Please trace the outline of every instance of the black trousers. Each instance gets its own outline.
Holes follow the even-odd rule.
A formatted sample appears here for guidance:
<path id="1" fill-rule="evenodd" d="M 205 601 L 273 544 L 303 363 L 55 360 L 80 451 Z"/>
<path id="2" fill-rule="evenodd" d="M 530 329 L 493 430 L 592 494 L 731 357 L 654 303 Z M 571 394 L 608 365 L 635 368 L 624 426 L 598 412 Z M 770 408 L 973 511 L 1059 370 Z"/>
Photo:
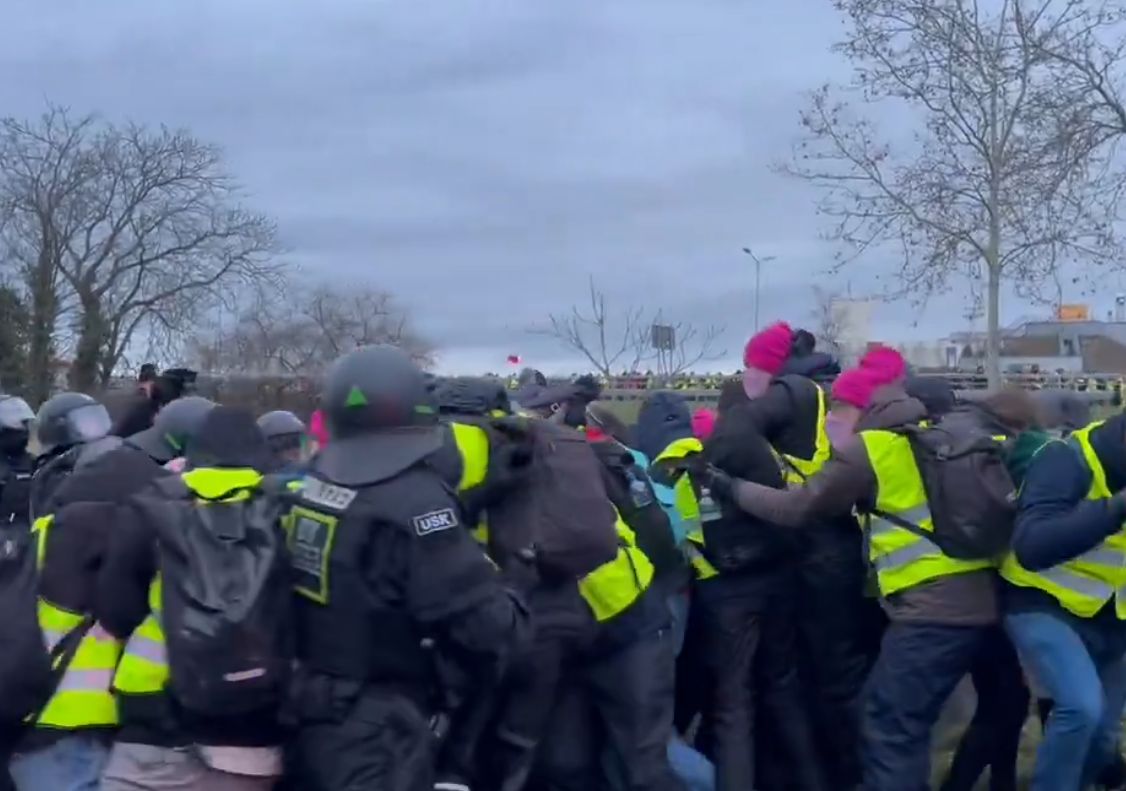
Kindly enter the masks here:
<path id="1" fill-rule="evenodd" d="M 977 709 L 958 746 L 948 776 L 942 786 L 942 791 L 973 791 L 987 766 L 990 770 L 990 791 L 1016 791 L 1016 763 L 1022 728 L 1027 716 L 1030 696 L 1016 652 L 1003 629 L 998 626 L 989 633 L 970 671 L 977 698 Z"/>
<path id="2" fill-rule="evenodd" d="M 643 635 L 608 654 L 585 655 L 577 666 L 569 669 L 551 718 L 550 737 L 541 744 L 540 787 L 554 791 L 587 791 L 604 788 L 607 768 L 603 763 L 607 756 L 614 756 L 626 791 L 684 791 L 668 763 L 667 748 L 673 729 L 674 688 L 674 647 L 668 630 Z"/>
<path id="3" fill-rule="evenodd" d="M 856 787 L 861 779 L 860 747 L 859 740 L 863 690 L 879 649 L 879 640 L 872 637 L 872 623 L 882 618 L 877 600 L 864 596 L 866 573 L 862 552 L 860 531 L 844 532 L 839 526 L 811 527 L 803 556 L 796 569 L 796 590 L 799 668 L 807 688 L 807 698 L 820 759 L 832 788 L 844 790 Z"/>
<path id="4" fill-rule="evenodd" d="M 762 607 L 761 602 L 736 599 L 697 600 L 704 636 L 709 675 L 714 683 L 710 702 L 712 757 L 716 765 L 717 791 L 743 791 L 756 788 L 764 774 L 781 775 L 766 782 L 784 782 L 801 791 L 814 791 L 830 788 L 824 781 L 797 669 L 795 646 L 796 633 L 791 612 Z M 770 723 L 771 745 L 779 751 L 783 763 L 775 764 L 774 772 L 764 772 L 756 756 L 756 721 Z"/>
<path id="5" fill-rule="evenodd" d="M 410 699 L 390 692 L 369 690 L 360 693 L 353 701 L 329 701 L 321 711 L 306 709 L 299 714 L 299 722 L 292 746 L 295 776 L 293 787 L 308 791 L 433 791 L 434 780 L 435 742 L 427 715 Z"/>
<path id="6" fill-rule="evenodd" d="M 885 634 L 881 652 L 867 685 L 864 705 L 862 759 L 864 763 L 864 791 L 925 791 L 929 790 L 931 735 L 944 704 L 959 682 L 973 667 L 992 631 L 992 627 L 964 626 L 898 622 L 892 624 Z"/>

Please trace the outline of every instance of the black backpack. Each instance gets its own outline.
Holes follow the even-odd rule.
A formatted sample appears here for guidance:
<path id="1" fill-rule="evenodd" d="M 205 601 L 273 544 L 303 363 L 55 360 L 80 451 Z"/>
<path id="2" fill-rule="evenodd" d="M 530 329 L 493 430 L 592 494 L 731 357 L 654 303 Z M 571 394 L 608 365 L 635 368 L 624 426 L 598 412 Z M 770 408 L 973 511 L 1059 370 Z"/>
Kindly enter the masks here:
<path id="1" fill-rule="evenodd" d="M 647 471 L 638 466 L 629 450 L 615 440 L 607 439 L 590 443 L 602 465 L 607 494 L 623 520 L 634 532 L 638 546 L 653 564 L 656 575 L 661 577 L 685 569 L 684 557 L 677 545 L 668 517 L 659 503 Z"/>
<path id="2" fill-rule="evenodd" d="M 244 501 L 195 503 L 195 495 L 179 477 L 169 477 L 156 482 L 157 493 L 167 501 L 157 505 L 158 554 L 162 585 L 162 619 L 169 659 L 171 694 L 185 709 L 206 716 L 231 716 L 259 711 L 279 704 L 287 684 L 292 654 L 291 587 L 287 555 L 280 519 L 286 507 L 283 487 L 269 478 Z"/>
<path id="3" fill-rule="evenodd" d="M 0 524 L 0 618 L 4 624 L 4 648 L 0 653 L 0 734 L 9 737 L 46 705 L 53 694 L 82 639 L 93 625 L 93 618 L 87 618 L 48 651 L 38 619 L 38 596 L 37 539 L 24 520 Z"/>
<path id="4" fill-rule="evenodd" d="M 487 511 L 492 557 L 534 557 L 537 568 L 546 579 L 579 579 L 616 558 L 619 544 L 616 526 L 617 516 L 605 487 L 601 464 L 583 434 L 568 427 L 537 419 L 505 418 L 494 422 L 494 430 L 501 435 L 516 436 L 527 442 L 532 457 L 527 481 L 519 488 L 507 494 Z"/>
<path id="5" fill-rule="evenodd" d="M 997 557 L 1009 548 L 1014 526 L 1017 507 L 1016 489 L 1006 464 L 1008 440 L 990 432 L 996 430 L 981 420 L 975 410 L 955 410 L 935 425 L 906 427 L 901 431 L 908 437 L 926 492 L 934 529 L 933 534 L 899 517 L 879 512 L 874 514 L 906 529 L 934 541 L 948 557 L 964 560 L 979 560 Z"/>

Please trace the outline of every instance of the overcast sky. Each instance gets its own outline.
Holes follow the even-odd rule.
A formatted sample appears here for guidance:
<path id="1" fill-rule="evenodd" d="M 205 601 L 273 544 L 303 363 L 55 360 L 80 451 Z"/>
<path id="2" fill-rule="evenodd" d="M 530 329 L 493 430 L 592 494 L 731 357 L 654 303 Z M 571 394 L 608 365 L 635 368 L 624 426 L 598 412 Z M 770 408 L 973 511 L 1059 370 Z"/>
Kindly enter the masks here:
<path id="1" fill-rule="evenodd" d="M 0 114 L 35 116 L 48 100 L 108 118 L 182 127 L 223 146 L 253 205 L 276 218 L 293 260 L 318 277 L 368 281 L 396 294 L 440 351 L 444 370 L 502 370 L 510 352 L 548 369 L 576 370 L 573 354 L 526 330 L 585 297 L 587 275 L 594 274 L 613 304 L 660 306 L 679 321 L 725 324 L 726 365 L 733 368 L 753 322 L 753 269 L 740 247 L 778 257 L 763 272 L 762 318 L 810 323 L 812 283 L 822 282 L 834 248 L 820 240 L 812 190 L 769 170 L 790 149 L 804 92 L 846 73 L 828 47 L 842 28 L 828 0 L 507 0 L 325 0 L 319 3 L 278 1 L 8 0 L 0 33 Z M 936 337 L 962 327 L 963 300 L 958 294 L 932 304 L 922 316 L 909 305 L 879 305 L 873 333 L 889 340 Z M 853 293 L 870 291 L 884 262 L 871 258 L 850 271 Z M 1010 303 L 1009 319 L 1026 309 Z"/>

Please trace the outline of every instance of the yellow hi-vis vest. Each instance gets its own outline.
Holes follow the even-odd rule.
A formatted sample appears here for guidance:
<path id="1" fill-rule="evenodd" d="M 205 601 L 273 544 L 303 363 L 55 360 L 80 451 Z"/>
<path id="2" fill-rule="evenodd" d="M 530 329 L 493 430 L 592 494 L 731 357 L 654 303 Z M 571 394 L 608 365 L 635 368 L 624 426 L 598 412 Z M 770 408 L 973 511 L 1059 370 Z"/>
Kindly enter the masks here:
<path id="1" fill-rule="evenodd" d="M 131 695 L 149 695 L 163 692 L 170 676 L 166 642 L 161 623 L 162 581 L 158 573 L 149 587 L 149 613 L 128 639 L 113 679 L 113 691 Z M 262 474 L 250 469 L 221 469 L 199 468 L 182 474 L 182 478 L 186 486 L 201 497 L 204 504 L 208 502 L 225 503 L 242 501 L 250 497 L 250 490 L 261 482 Z"/>
<path id="2" fill-rule="evenodd" d="M 869 561 L 876 572 L 879 591 L 885 597 L 935 579 L 992 567 L 991 560 L 960 560 L 947 557 L 935 543 L 874 514 L 866 518 L 869 535 Z M 859 432 L 877 479 L 878 489 L 875 510 L 909 521 L 932 533 L 934 528 L 925 489 L 907 437 L 890 431 L 870 430 Z"/>
<path id="3" fill-rule="evenodd" d="M 118 722 L 116 702 L 111 691 L 112 676 L 121 650 L 120 642 L 95 623 L 81 640 L 54 693 L 35 721 L 36 727 L 75 730 L 85 728 L 115 726 Z M 83 624 L 86 616 L 63 609 L 40 597 L 37 609 L 39 623 L 47 650 L 52 651 L 65 637 Z M 55 519 L 51 514 L 36 520 L 32 530 L 36 533 L 37 567 L 41 570 L 46 559 L 48 533 Z"/>
<path id="4" fill-rule="evenodd" d="M 578 582 L 579 592 L 599 622 L 609 621 L 635 603 L 651 584 L 654 574 L 653 565 L 636 543 L 635 533 L 618 515 L 616 525 L 619 541 L 618 553 L 614 559 L 596 569 Z M 463 491 L 482 483 L 486 477 L 489 454 L 488 438 L 484 430 L 477 426 L 453 422 L 450 426 L 462 461 L 462 470 L 457 491 Z M 482 545 L 487 545 L 487 525 L 482 523 L 473 530 L 474 536 Z"/>
<path id="5" fill-rule="evenodd" d="M 831 445 L 825 427 L 827 412 L 827 406 L 825 393 L 821 386 L 815 385 L 818 400 L 815 430 L 815 447 L 813 456 L 809 459 L 782 453 L 772 448 L 775 455 L 779 460 L 786 483 L 790 486 L 803 484 L 820 470 L 831 455 Z"/>
<path id="6" fill-rule="evenodd" d="M 1093 617 L 1114 596 L 1117 618 L 1126 619 L 1126 524 L 1119 531 L 1105 538 L 1102 543 L 1078 556 L 1050 568 L 1038 571 L 1026 570 L 1010 550 L 1001 565 L 1001 577 L 1016 586 L 1036 588 L 1050 594 L 1058 600 L 1061 606 L 1077 616 L 1087 618 Z M 1072 433 L 1070 440 L 1077 453 L 1080 453 L 1091 473 L 1091 485 L 1086 496 L 1086 500 L 1105 500 L 1112 496 L 1107 483 L 1105 471 L 1090 442 L 1090 432 L 1101 425 L 1100 421 Z"/>
<path id="7" fill-rule="evenodd" d="M 162 693 L 169 678 L 169 668 L 166 644 L 160 621 L 161 605 L 161 580 L 158 574 L 149 588 L 149 602 L 150 612 L 129 638 L 125 646 L 112 686 L 116 692 L 133 695 L 155 694 Z"/>
<path id="8" fill-rule="evenodd" d="M 674 506 L 685 527 L 687 538 L 686 550 L 688 558 L 698 580 L 702 581 L 718 576 L 719 572 L 706 558 L 703 553 L 704 539 L 699 503 L 689 477 L 686 472 L 677 478 L 673 487 Z M 698 438 L 689 437 L 671 442 L 652 463 L 657 464 L 683 458 L 703 451 L 703 446 Z"/>

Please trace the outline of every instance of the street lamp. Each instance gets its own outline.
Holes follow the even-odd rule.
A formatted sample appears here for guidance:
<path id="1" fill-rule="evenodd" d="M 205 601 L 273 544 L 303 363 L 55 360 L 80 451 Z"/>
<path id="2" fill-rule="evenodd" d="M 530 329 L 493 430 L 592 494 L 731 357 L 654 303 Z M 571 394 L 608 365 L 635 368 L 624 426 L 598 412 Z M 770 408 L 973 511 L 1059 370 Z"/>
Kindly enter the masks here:
<path id="1" fill-rule="evenodd" d="M 761 272 L 762 264 L 771 262 L 776 259 L 776 256 L 768 256 L 761 258 L 755 255 L 749 247 L 745 247 L 741 250 L 749 256 L 755 265 L 755 290 L 754 313 L 754 327 L 756 334 L 760 327 L 760 294 Z"/>

